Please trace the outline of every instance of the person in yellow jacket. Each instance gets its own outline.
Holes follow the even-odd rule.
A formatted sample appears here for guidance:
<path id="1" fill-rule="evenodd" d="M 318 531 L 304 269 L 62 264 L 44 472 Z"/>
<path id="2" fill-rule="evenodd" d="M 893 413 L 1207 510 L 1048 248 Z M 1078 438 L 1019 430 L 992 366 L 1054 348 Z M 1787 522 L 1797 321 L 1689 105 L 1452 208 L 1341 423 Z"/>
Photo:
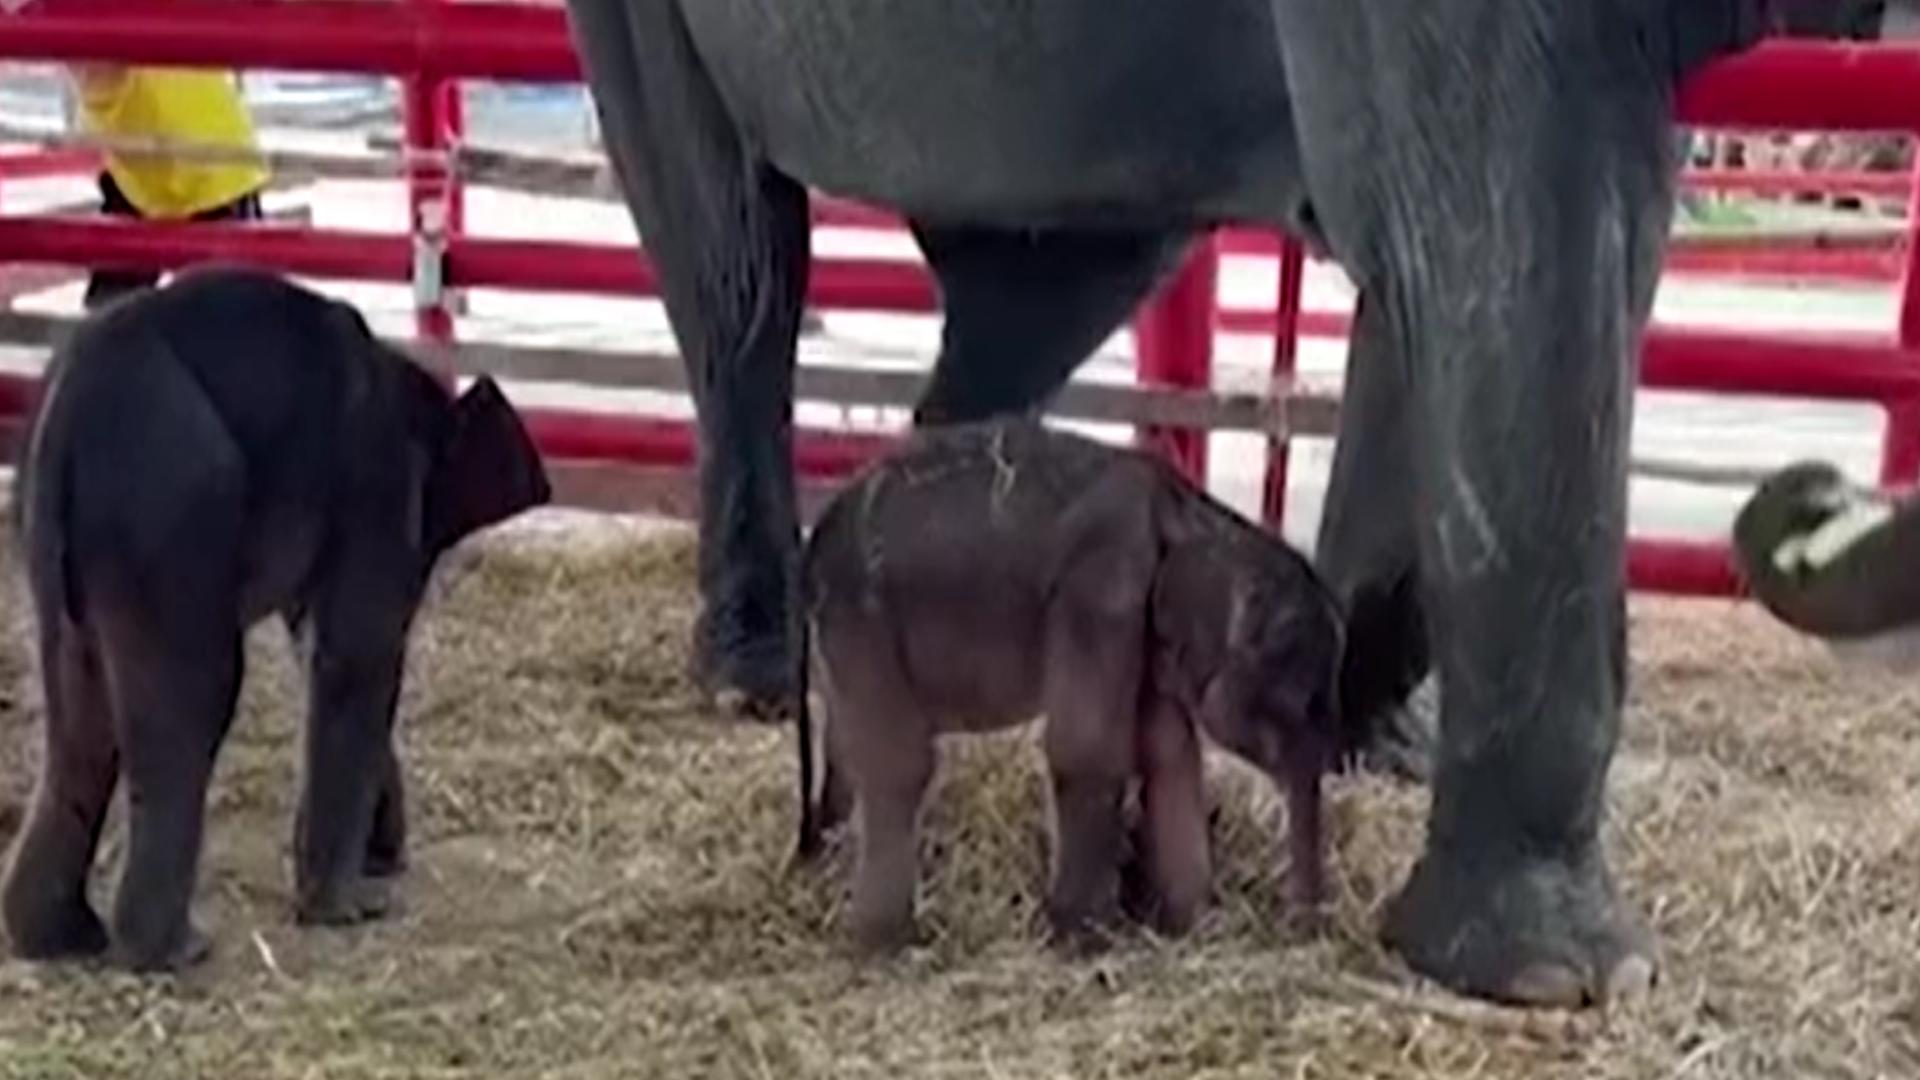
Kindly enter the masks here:
<path id="1" fill-rule="evenodd" d="M 76 66 L 73 71 L 81 120 L 88 133 L 105 140 L 172 140 L 248 151 L 246 160 L 223 160 L 108 150 L 99 180 L 103 213 L 154 220 L 252 220 L 262 217 L 259 195 L 271 176 L 259 153 L 252 120 L 232 72 L 219 70 L 101 64 Z M 158 283 L 158 272 L 98 269 L 92 274 L 83 303 L 91 310 L 120 295 Z"/>

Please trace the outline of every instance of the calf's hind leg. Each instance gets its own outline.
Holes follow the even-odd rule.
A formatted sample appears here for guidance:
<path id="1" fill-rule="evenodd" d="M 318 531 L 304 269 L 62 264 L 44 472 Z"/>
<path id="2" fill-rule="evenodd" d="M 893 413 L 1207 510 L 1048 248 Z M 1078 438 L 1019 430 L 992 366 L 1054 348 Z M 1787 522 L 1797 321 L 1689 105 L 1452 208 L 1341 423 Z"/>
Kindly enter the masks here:
<path id="1" fill-rule="evenodd" d="M 889 716 L 872 701 L 853 702 L 844 700 L 830 702 L 829 759 L 838 758 L 851 789 L 857 820 L 858 852 L 849 911 L 849 928 L 857 948 L 883 954 L 910 944 L 915 935 L 913 903 L 917 874 L 918 815 L 936 764 L 932 729 L 902 706 Z"/>
<path id="2" fill-rule="evenodd" d="M 1051 774 L 1055 828 L 1053 867 L 1046 908 L 1050 931 L 1056 942 L 1074 950 L 1094 944 L 1090 934 L 1117 913 L 1120 860 L 1124 848 L 1123 799 L 1135 766 L 1132 725 L 1139 682 L 1138 635 L 1111 632 L 1118 627 L 1088 625 L 1095 620 L 1068 620 L 1057 630 L 1047 658 L 1050 675 L 1046 698 L 1047 723 L 1043 741 Z"/>
<path id="3" fill-rule="evenodd" d="M 210 943 L 190 922 L 189 913 L 202 843 L 206 794 L 217 750 L 231 722 L 242 672 L 242 642 L 227 613 L 228 625 L 202 621 L 200 633 L 122 618 L 108 619 L 101 636 L 127 768 L 130 820 L 128 856 L 116 897 L 113 919 L 114 945 L 121 963 L 136 971 L 185 968 L 204 958 Z"/>
<path id="4" fill-rule="evenodd" d="M 1139 741 L 1142 817 L 1140 839 L 1149 895 L 1135 899 L 1130 914 L 1168 935 L 1188 933 L 1202 912 L 1210 885 L 1212 861 L 1204 796 L 1201 746 L 1190 721 L 1174 703 L 1162 699 L 1149 702 L 1144 711 Z"/>
<path id="5" fill-rule="evenodd" d="M 42 960 L 104 952 L 110 941 L 85 892 L 101 829 L 119 775 L 119 751 L 99 659 L 77 626 L 62 625 L 63 614 L 52 605 L 42 608 L 41 663 L 47 702 L 42 770 L 30 815 L 10 864 L 0 904 L 15 953 L 23 959 Z"/>

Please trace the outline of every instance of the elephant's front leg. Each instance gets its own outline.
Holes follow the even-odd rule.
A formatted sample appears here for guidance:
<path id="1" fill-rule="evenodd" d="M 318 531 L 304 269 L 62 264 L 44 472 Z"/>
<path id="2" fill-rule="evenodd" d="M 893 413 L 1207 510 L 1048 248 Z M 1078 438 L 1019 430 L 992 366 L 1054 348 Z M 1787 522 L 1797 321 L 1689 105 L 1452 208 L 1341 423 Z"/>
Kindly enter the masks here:
<path id="1" fill-rule="evenodd" d="M 386 883 L 369 871 L 375 836 L 376 815 L 383 799 L 398 796 L 398 788 L 388 789 L 398 767 L 390 741 L 404 658 L 405 626 L 390 618 L 355 618 L 352 613 L 359 603 L 346 603 L 329 618 L 323 613 L 315 628 L 311 651 L 305 776 L 295 823 L 296 917 L 303 924 L 342 925 L 384 916 L 390 903 Z"/>
<path id="2" fill-rule="evenodd" d="M 1651 937 L 1617 894 L 1599 837 L 1606 778 L 1617 740 L 1624 683 L 1625 468 L 1637 339 L 1649 311 L 1673 196 L 1669 70 L 1612 5 L 1279 1 L 1314 197 L 1335 249 L 1386 307 L 1395 358 L 1405 365 L 1419 574 L 1442 694 L 1440 743 L 1426 851 L 1385 915 L 1385 937 L 1417 969 L 1468 993 L 1521 1002 L 1574 1005 L 1649 986 L 1656 968 Z"/>

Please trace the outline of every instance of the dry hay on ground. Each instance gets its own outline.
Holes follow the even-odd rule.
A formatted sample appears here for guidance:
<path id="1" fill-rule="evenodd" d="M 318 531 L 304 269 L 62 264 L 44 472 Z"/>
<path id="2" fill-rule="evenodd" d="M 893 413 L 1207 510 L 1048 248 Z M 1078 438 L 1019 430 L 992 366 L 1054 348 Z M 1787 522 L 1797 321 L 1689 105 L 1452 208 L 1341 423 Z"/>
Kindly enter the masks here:
<path id="1" fill-rule="evenodd" d="M 977 740 L 952 748 L 931 810 L 924 900 L 931 947 L 900 962 L 864 967 L 842 956 L 833 926 L 845 861 L 826 877 L 788 877 L 794 751 L 787 731 L 724 724 L 703 713 L 682 677 L 693 559 L 685 533 L 600 527 L 591 542 L 565 530 L 506 529 L 453 558 L 422 621 L 403 708 L 417 841 L 399 918 L 356 931 L 298 930 L 289 924 L 287 852 L 298 686 L 277 629 L 256 635 L 242 716 L 221 760 L 198 909 L 217 940 L 213 964 L 176 981 L 0 960 L 0 1076 L 1137 1077 L 1884 1077 L 1920 1075 L 1920 981 L 1915 978 L 1920 861 L 1920 683 L 1848 673 L 1748 610 L 1722 604 L 1636 603 L 1635 688 L 1611 834 L 1623 881 L 1659 926 L 1668 975 L 1652 1004 L 1608 1017 L 1531 1017 L 1470 1004 L 1420 986 L 1375 945 L 1370 926 L 1421 845 L 1422 794 L 1375 781 L 1341 780 L 1333 788 L 1338 918 L 1331 938 L 1311 941 L 1281 921 L 1276 800 L 1235 768 L 1216 772 L 1223 814 L 1219 904 L 1200 934 L 1181 945 L 1134 938 L 1096 962 L 1062 962 L 1036 946 L 1045 787 L 1026 737 Z M 16 812 L 29 787 L 39 698 L 17 586 L 8 588 L 0 679 L 0 804 Z"/>

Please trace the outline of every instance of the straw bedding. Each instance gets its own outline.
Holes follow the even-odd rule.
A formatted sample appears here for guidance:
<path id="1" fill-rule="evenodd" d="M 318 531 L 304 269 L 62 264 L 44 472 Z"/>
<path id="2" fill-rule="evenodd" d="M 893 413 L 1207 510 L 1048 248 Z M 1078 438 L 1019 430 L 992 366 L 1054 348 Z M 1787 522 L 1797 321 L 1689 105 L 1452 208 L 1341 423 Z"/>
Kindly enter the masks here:
<path id="1" fill-rule="evenodd" d="M 0 1077 L 207 1076 L 924 1077 L 1920 1077 L 1920 681 L 1848 670 L 1743 606 L 1637 600 L 1633 609 L 1634 688 L 1608 832 L 1622 881 L 1659 928 L 1666 978 L 1650 1003 L 1608 1015 L 1523 1014 L 1465 1002 L 1420 984 L 1374 943 L 1372 923 L 1420 848 L 1424 793 L 1382 781 L 1344 777 L 1331 786 L 1336 921 L 1315 937 L 1283 917 L 1279 800 L 1254 776 L 1222 760 L 1211 767 L 1219 813 L 1216 905 L 1198 934 L 1177 944 L 1134 935 L 1094 961 L 1062 961 L 1038 946 L 1038 902 L 1045 867 L 1044 780 L 1030 732 L 950 743 L 927 817 L 922 909 L 931 944 L 893 963 L 861 964 L 845 953 L 835 927 L 848 861 L 843 851 L 820 872 L 791 871 L 793 747 L 787 730 L 731 724 L 707 715 L 683 678 L 693 554 L 685 531 L 614 520 L 556 525 L 548 514 L 478 539 L 443 566 L 417 633 L 402 711 L 415 834 L 398 916 L 362 930 L 301 930 L 290 925 L 288 852 L 301 686 L 278 626 L 255 633 L 241 714 L 219 765 L 196 911 L 217 942 L 214 961 L 184 977 L 138 980 L 86 966 L 40 967 L 0 958 Z M 17 567 L 7 562 L 0 605 L 0 834 L 15 830 L 38 752 L 39 691 Z M 116 864 L 123 835 L 116 807 L 105 863 Z"/>

